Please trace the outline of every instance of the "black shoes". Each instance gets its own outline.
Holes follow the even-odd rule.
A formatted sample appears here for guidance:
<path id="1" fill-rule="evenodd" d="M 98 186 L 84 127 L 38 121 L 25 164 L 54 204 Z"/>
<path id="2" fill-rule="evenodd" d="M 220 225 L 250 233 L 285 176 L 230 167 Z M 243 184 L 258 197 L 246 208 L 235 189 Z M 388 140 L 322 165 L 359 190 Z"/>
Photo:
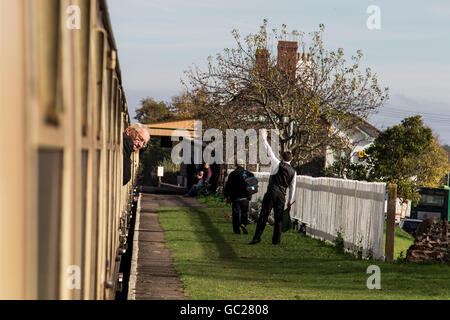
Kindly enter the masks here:
<path id="1" fill-rule="evenodd" d="M 257 244 L 258 243 L 262 241 L 259 239 L 253 239 L 250 243 L 249 241 L 249 245 Z"/>
<path id="2" fill-rule="evenodd" d="M 248 234 L 248 232 L 245 225 L 241 224 L 240 227 L 241 228 L 243 233 L 246 234 Z"/>

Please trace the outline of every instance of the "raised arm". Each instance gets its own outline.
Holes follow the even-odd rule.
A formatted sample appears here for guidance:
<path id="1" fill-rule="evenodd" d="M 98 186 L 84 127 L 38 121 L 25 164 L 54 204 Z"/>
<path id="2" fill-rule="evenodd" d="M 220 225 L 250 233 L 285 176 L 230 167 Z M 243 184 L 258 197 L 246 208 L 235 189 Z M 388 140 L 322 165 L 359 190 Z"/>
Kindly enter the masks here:
<path id="1" fill-rule="evenodd" d="M 297 174 L 295 172 L 295 174 L 290 184 L 289 189 L 289 204 L 291 204 L 293 203 L 295 199 L 296 183 Z"/>
<path id="2" fill-rule="evenodd" d="M 266 153 L 267 154 L 270 156 L 271 160 L 271 165 L 276 168 L 277 168 L 280 162 L 280 161 L 276 155 L 274 153 L 271 147 L 267 141 L 267 132 L 264 128 L 261 132 L 261 136 L 263 140 Z"/>

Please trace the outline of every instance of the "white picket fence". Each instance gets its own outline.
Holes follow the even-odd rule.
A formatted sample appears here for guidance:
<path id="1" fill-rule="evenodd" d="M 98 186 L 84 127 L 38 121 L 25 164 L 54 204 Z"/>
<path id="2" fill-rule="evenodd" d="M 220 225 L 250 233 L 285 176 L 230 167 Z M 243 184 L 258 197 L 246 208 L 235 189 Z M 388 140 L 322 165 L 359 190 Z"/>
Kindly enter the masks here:
<path id="1" fill-rule="evenodd" d="M 329 178 L 314 178 L 306 176 L 297 176 L 295 203 L 291 212 L 292 218 L 306 224 L 306 232 L 309 236 L 332 242 L 336 239 L 338 232 L 342 234 L 344 241 L 344 247 L 348 250 L 355 253 L 362 249 L 363 256 L 371 255 L 376 259 L 381 259 L 383 255 L 383 238 L 385 195 L 386 183 L 372 183 L 349 180 Z M 252 202 L 262 198 L 267 189 L 270 173 L 254 173 L 259 181 L 259 192 L 252 197 Z"/>

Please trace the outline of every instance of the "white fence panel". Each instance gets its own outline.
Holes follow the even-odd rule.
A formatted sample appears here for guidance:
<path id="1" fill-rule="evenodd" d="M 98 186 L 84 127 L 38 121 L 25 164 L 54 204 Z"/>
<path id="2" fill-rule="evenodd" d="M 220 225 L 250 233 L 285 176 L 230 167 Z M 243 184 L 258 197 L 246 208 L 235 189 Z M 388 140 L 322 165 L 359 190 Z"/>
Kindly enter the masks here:
<path id="1" fill-rule="evenodd" d="M 375 183 L 329 178 L 314 178 L 307 176 L 298 176 L 295 200 L 291 214 L 292 218 L 307 224 L 306 232 L 309 236 L 332 242 L 336 239 L 338 231 L 343 235 L 345 249 L 354 252 L 362 251 L 363 256 L 371 255 L 377 259 L 383 257 L 383 237 L 384 215 L 385 183 Z M 252 197 L 252 201 L 262 199 L 266 191 L 270 175 L 269 173 L 254 173 L 259 181 L 259 192 Z"/>

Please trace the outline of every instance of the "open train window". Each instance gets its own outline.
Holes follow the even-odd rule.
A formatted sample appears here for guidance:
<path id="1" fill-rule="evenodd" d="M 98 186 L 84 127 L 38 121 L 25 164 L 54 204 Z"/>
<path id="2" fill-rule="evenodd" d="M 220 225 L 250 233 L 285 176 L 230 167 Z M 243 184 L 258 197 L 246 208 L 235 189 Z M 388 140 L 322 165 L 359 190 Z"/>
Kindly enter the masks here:
<path id="1" fill-rule="evenodd" d="M 38 0 L 36 4 L 38 12 L 36 33 L 39 56 L 38 55 L 39 94 L 45 121 L 47 124 L 57 126 L 59 125 L 59 119 L 58 115 L 62 110 L 62 105 L 61 70 L 61 56 L 62 52 L 61 47 L 61 27 L 61 0 Z"/>
<path id="2" fill-rule="evenodd" d="M 59 299 L 60 255 L 60 231 L 62 204 L 62 189 L 63 151 L 57 150 L 40 149 L 38 153 L 38 230 L 39 230 L 38 239 L 38 299 Z"/>

